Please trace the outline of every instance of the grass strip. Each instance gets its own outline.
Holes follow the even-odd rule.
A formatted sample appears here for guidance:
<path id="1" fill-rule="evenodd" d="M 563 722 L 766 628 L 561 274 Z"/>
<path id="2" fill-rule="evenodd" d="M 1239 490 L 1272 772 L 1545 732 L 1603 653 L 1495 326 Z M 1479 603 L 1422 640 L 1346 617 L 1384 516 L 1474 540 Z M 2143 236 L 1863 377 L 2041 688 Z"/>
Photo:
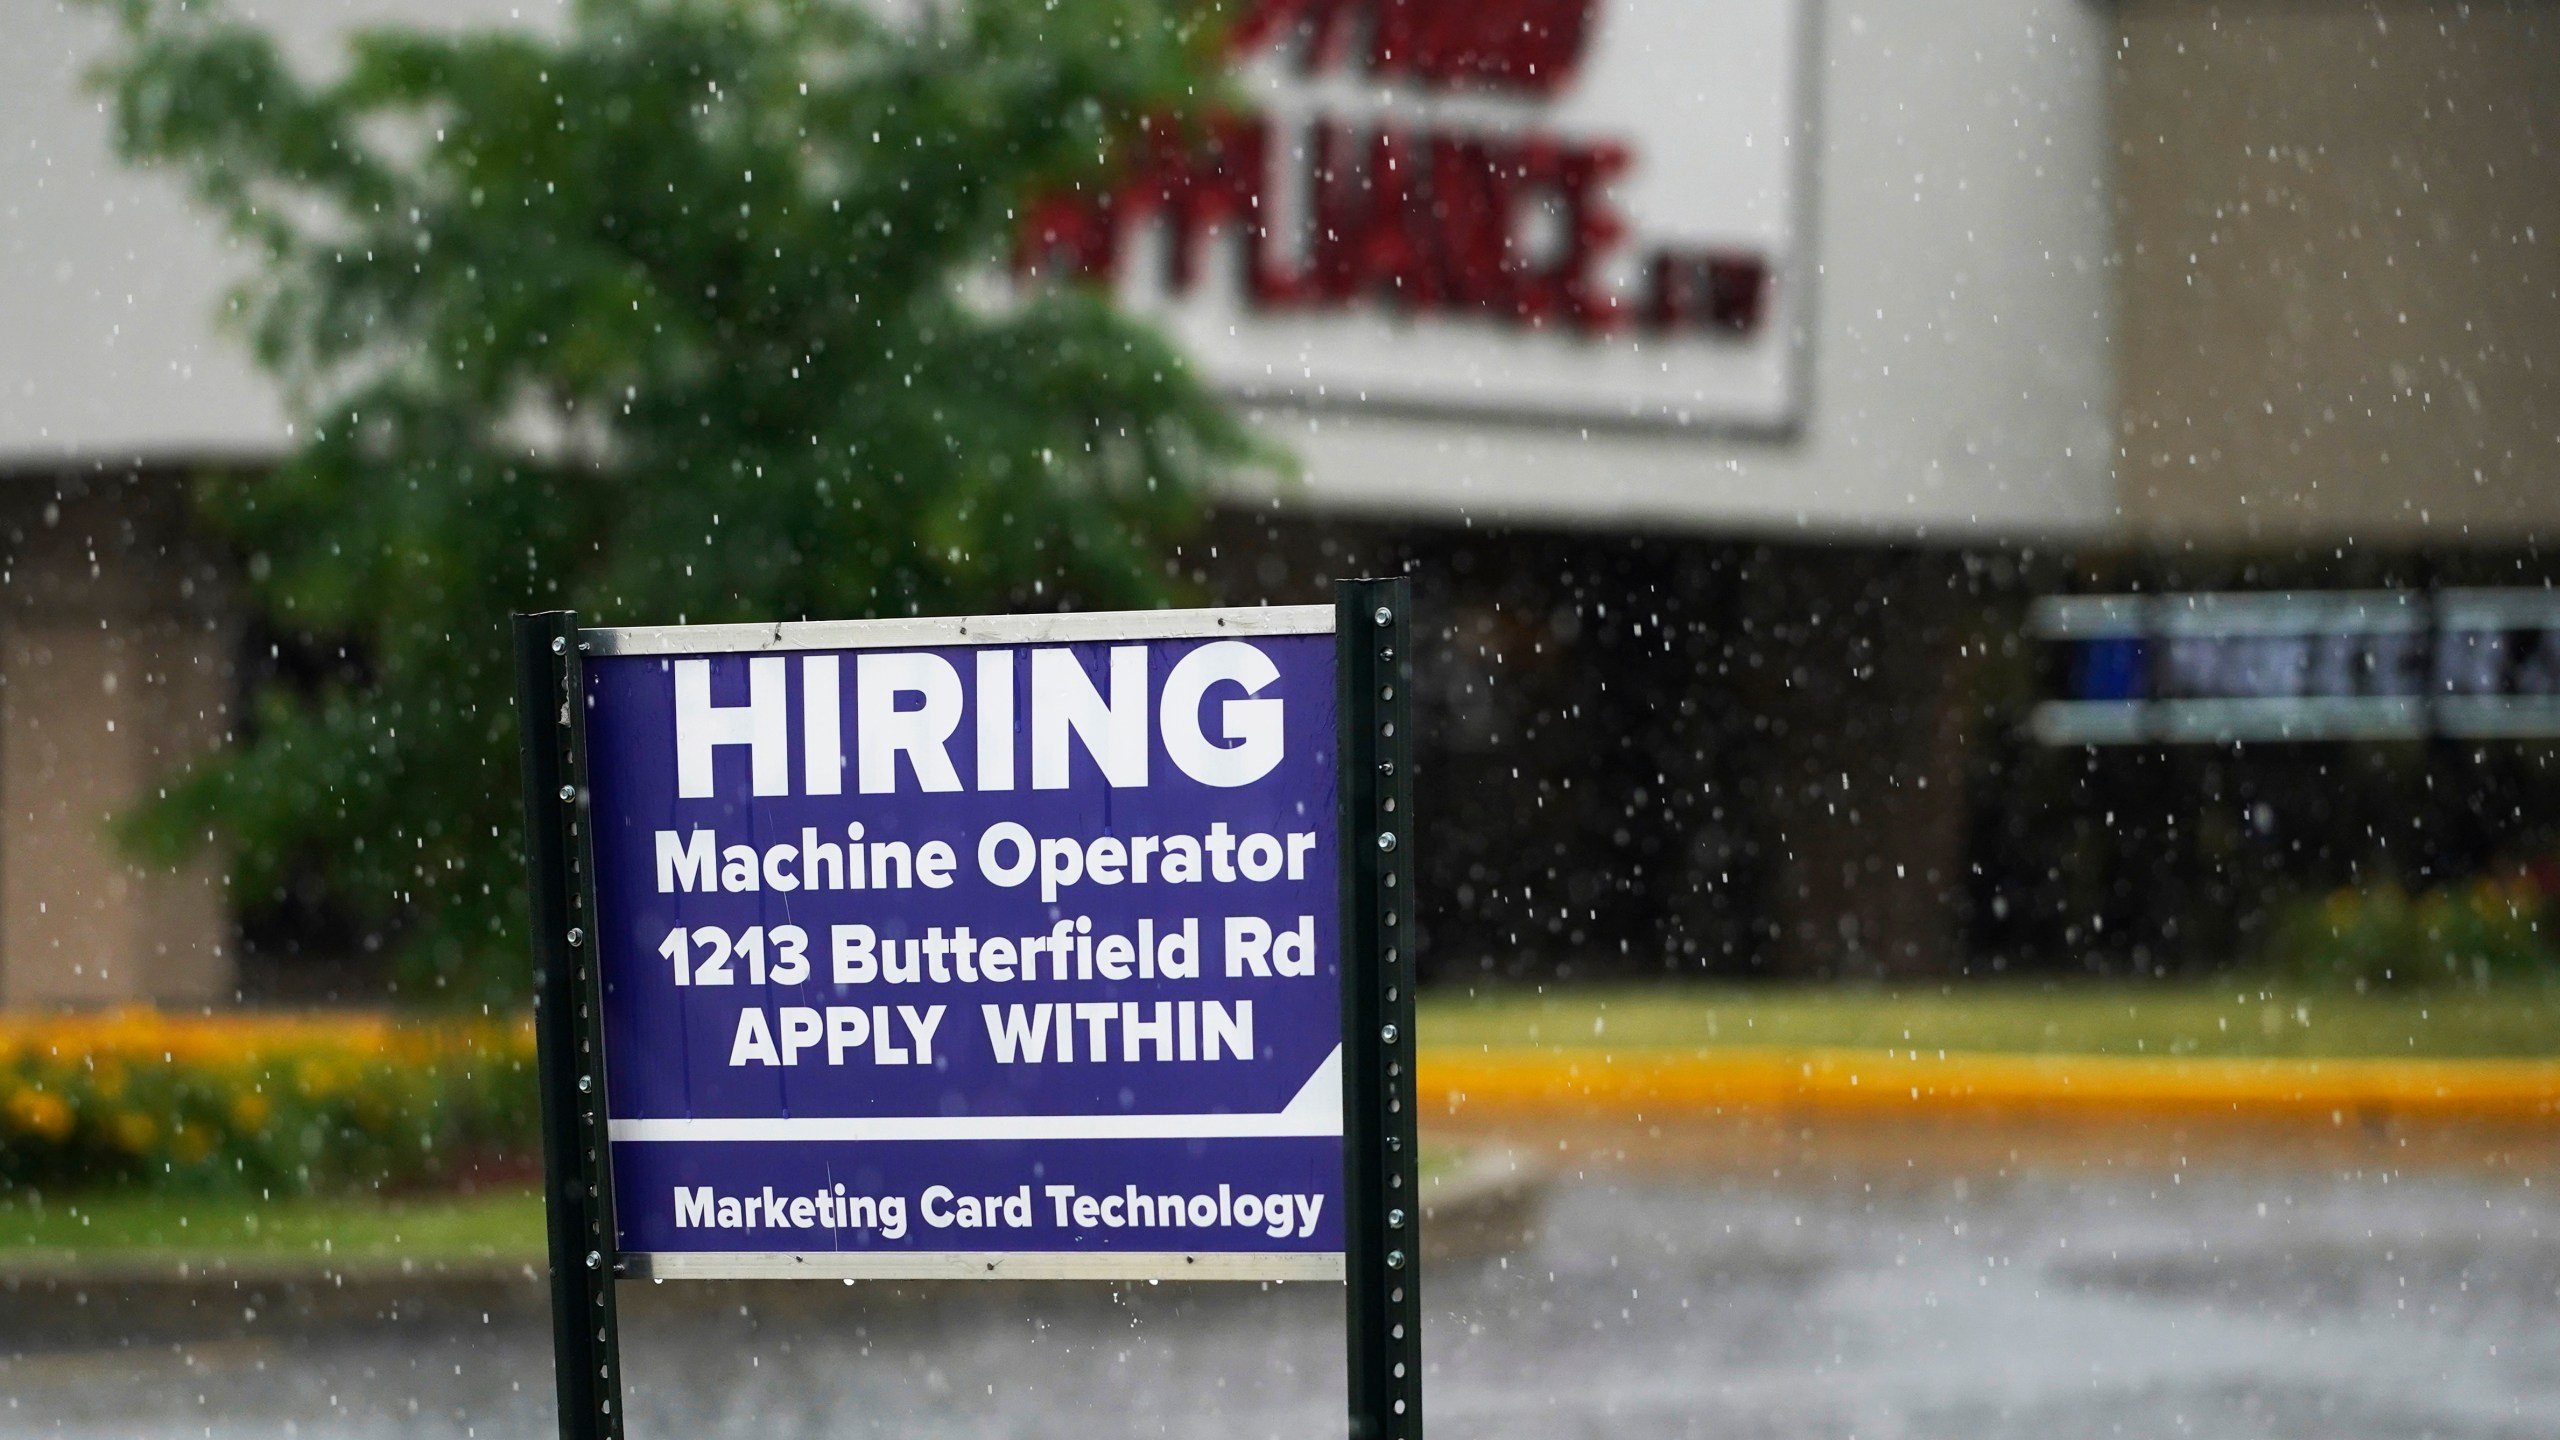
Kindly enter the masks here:
<path id="1" fill-rule="evenodd" d="M 0 1271 L 55 1267 L 96 1259 L 255 1263 L 306 1262 L 314 1269 L 396 1263 L 543 1263 L 544 1241 L 542 1198 L 537 1190 L 419 1196 L 384 1199 L 301 1197 L 269 1201 L 233 1194 L 200 1195 L 124 1192 L 40 1198 L 24 1192 L 0 1197 Z"/>

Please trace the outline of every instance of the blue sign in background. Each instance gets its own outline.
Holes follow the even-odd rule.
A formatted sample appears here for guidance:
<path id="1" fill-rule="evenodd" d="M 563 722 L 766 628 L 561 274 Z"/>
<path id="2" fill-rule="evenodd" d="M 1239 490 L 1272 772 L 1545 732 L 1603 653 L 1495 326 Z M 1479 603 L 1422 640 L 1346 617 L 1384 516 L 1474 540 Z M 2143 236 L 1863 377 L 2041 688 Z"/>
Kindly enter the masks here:
<path id="1" fill-rule="evenodd" d="M 1328 1251 L 1342 1248 L 1334 640 L 1321 634 L 948 648 L 599 656 L 587 662 L 588 745 L 619 1243 L 630 1251 Z M 1207 646 L 1251 646 L 1267 684 L 1222 678 L 1168 702 L 1167 681 L 1188 655 Z M 927 655 L 947 665 L 959 698 L 879 682 L 864 657 Z M 1144 652 L 1144 783 L 1109 728 L 1129 737 L 1131 648 Z M 864 720 L 865 716 L 933 750 L 864 754 Z M 1241 783 L 1232 760 L 1277 730 L 1276 761 Z M 680 689 L 690 683 L 694 785 L 681 775 Z M 1064 939 L 1069 956 L 1023 972 L 1024 942 Z M 1011 963 L 977 969 L 990 939 L 1012 947 Z M 966 979 L 954 943 L 965 928 L 976 974 Z M 1167 723 L 1196 730 L 1183 747 L 1167 742 Z M 1002 826 L 1015 838 L 981 853 L 986 833 Z M 1184 875 L 1186 841 L 1197 848 L 1197 879 Z M 919 864 L 938 841 L 949 865 Z M 839 931 L 856 936 L 839 971 Z"/>

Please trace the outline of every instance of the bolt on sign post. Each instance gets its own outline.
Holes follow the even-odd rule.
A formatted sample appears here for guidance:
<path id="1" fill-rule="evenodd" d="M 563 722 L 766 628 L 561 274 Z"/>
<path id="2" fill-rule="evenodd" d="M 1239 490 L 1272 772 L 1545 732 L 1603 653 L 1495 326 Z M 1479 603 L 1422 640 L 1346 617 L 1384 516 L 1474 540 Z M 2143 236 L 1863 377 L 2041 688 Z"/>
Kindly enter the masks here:
<path id="1" fill-rule="evenodd" d="M 558 1398 L 564 1440 L 623 1434 L 614 1282 L 751 1278 L 1342 1281 L 1346 1285 L 1351 1435 L 1386 1440 L 1421 1435 L 1413 994 L 1408 582 L 1344 581 L 1333 606 L 583 630 L 568 612 L 517 617 Z"/>

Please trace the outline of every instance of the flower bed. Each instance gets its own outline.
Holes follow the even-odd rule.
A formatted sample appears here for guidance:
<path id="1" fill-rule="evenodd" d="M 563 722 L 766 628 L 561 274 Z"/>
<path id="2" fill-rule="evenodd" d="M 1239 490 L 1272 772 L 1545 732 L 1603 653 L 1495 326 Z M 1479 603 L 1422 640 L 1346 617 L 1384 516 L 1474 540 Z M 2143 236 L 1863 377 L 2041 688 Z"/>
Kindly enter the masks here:
<path id="1" fill-rule="evenodd" d="M 2560 868 L 2545 864 L 2411 893 L 2389 881 L 2297 901 L 2281 915 L 2267 950 L 2276 973 L 2315 984 L 2359 989 L 2464 986 L 2480 989 L 2560 982 L 2560 937 L 2542 927 L 2560 893 Z"/>
<path id="2" fill-rule="evenodd" d="M 254 1189 L 272 1195 L 449 1184 L 493 1157 L 539 1153 L 533 1030 L 528 1019 L 404 1019 L 367 1013 L 180 1016 L 128 1009 L 97 1015 L 0 1015 L 0 1187 L 57 1191 L 121 1186 Z"/>

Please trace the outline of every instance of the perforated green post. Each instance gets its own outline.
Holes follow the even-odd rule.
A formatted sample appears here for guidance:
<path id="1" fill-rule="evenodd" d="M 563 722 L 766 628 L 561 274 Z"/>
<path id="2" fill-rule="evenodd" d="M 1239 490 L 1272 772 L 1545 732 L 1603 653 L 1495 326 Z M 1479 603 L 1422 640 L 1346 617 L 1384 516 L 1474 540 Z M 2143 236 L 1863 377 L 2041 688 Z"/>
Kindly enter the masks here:
<path id="1" fill-rule="evenodd" d="M 1398 579 L 1343 581 L 1337 587 L 1337 659 L 1341 763 L 1342 941 L 1344 1049 L 1347 1326 L 1350 1434 L 1354 1440 L 1418 1440 L 1422 1433 L 1420 1230 L 1415 1104 L 1412 738 L 1410 719 L 1410 581 Z"/>
<path id="2" fill-rule="evenodd" d="M 618 1264 L 609 1164 L 592 862 L 586 823 L 585 711 L 577 618 L 572 611 L 516 616 L 518 691 L 529 885 L 534 928 L 536 1021 L 559 1430 L 562 1440 L 621 1440 L 623 1427 L 614 1282 Z"/>

